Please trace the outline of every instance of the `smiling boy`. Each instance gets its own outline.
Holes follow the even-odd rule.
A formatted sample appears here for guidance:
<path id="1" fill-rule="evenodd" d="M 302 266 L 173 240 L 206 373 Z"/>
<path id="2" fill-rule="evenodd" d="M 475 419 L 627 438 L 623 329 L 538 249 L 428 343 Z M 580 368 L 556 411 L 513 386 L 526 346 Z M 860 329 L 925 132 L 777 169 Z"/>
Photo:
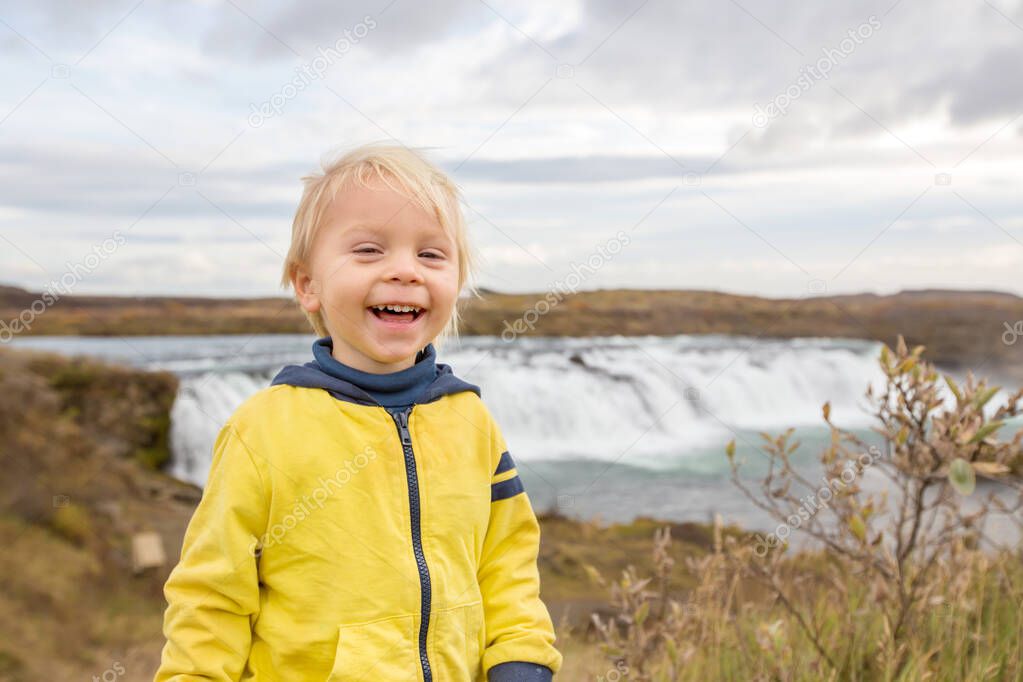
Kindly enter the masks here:
<path id="1" fill-rule="evenodd" d="M 286 276 L 293 282 L 297 298 L 306 315 L 319 316 L 326 336 L 334 339 L 332 357 L 356 369 L 377 375 L 402 370 L 414 364 L 416 352 L 438 337 L 449 321 L 461 287 L 458 245 L 434 216 L 376 177 L 367 183 L 345 190 L 342 198 L 329 203 L 309 251 L 308 265 L 297 260 Z M 417 312 L 380 312 L 387 305 L 417 308 Z"/>
<path id="2" fill-rule="evenodd" d="M 547 681 L 562 666 L 549 613 L 539 596 L 539 526 L 499 427 L 482 401 L 479 387 L 455 377 L 450 366 L 436 362 L 435 345 L 458 333 L 457 297 L 475 269 L 454 183 L 417 153 L 396 145 L 368 145 L 352 151 L 309 177 L 296 214 L 284 276 L 317 334 L 311 363 L 288 366 L 230 417 L 217 436 L 208 482 L 185 536 L 179 562 L 166 582 L 165 647 L 155 680 L 278 680 Z"/>

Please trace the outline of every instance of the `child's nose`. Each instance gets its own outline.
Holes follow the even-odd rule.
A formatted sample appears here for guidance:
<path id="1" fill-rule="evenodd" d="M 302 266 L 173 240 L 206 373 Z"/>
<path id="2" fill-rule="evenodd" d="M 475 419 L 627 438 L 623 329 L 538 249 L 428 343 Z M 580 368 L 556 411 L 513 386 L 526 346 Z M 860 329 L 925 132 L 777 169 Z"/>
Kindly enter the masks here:
<path id="1" fill-rule="evenodd" d="M 401 253 L 393 253 L 388 265 L 388 279 L 394 281 L 399 281 L 413 283 L 422 282 L 421 265 L 415 254 Z"/>

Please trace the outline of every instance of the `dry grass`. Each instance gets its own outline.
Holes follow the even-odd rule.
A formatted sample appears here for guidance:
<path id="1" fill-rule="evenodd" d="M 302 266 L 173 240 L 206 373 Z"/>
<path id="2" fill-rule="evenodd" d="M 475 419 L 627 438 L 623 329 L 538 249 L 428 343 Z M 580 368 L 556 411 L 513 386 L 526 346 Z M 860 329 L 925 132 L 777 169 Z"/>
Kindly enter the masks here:
<path id="1" fill-rule="evenodd" d="M 935 595 L 912 630 L 900 641 L 897 652 L 884 649 L 890 628 L 861 577 L 847 571 L 843 590 L 831 590 L 822 579 L 829 573 L 827 556 L 806 554 L 792 557 L 777 567 L 786 585 L 803 587 L 796 594 L 796 607 L 812 615 L 838 668 L 828 666 L 792 611 L 770 595 L 756 593 L 756 584 L 744 573 L 732 547 L 694 562 L 687 570 L 703 577 L 700 587 L 671 609 L 672 600 L 634 573 L 614 582 L 617 633 L 600 639 L 577 629 L 559 628 L 559 644 L 567 657 L 561 680 L 777 680 L 804 682 L 824 680 L 875 681 L 1019 681 L 1023 677 L 1023 554 L 1004 553 L 993 556 L 966 549 L 954 568 L 944 567 L 931 577 Z"/>
<path id="2" fill-rule="evenodd" d="M 175 556 L 199 491 L 147 468 L 146 464 L 166 457 L 166 421 L 177 383 L 172 376 L 108 366 L 88 360 L 2 350 L 0 354 L 0 509 L 0 542 L 6 558 L 0 565 L 0 678 L 4 682 L 101 678 L 116 662 L 124 666 L 121 682 L 152 679 L 160 649 L 165 570 L 131 575 L 130 538 L 135 531 L 154 530 L 162 535 L 168 555 Z"/>
<path id="3" fill-rule="evenodd" d="M 938 375 L 917 347 L 911 353 L 900 338 L 895 352 L 884 346 L 879 360 L 888 383 L 881 395 L 866 394 L 876 407 L 877 432 L 886 442 L 864 462 L 867 446 L 858 437 L 831 424 L 827 404 L 822 412 L 832 431 L 831 443 L 819 456 L 830 486 L 806 480 L 788 458 L 797 447 L 789 442 L 790 430 L 778 438 L 763 434 L 771 465 L 756 488 L 740 480 L 732 443 L 727 449 L 735 483 L 771 522 L 811 537 L 820 549 L 791 556 L 784 538 L 750 540 L 715 530 L 712 553 L 685 557 L 683 573 L 696 581 L 683 600 L 672 595 L 677 560 L 668 529 L 654 537 L 652 570 L 642 572 L 631 566 L 610 584 L 597 569 L 590 570 L 595 581 L 609 588 L 613 615 L 593 617 L 606 659 L 636 681 L 723 680 L 947 681 L 1023 679 L 1023 545 L 1003 546 L 983 532 L 989 514 L 1009 512 L 1023 531 L 1023 482 L 1010 472 L 1018 467 L 1023 430 L 1004 441 L 997 437 L 1009 419 L 1020 415 L 1021 390 L 987 417 L 983 410 L 996 391 L 970 375 L 962 388 L 944 377 L 957 400 L 947 408 L 937 395 Z M 867 491 L 859 482 L 867 466 L 892 484 L 882 491 Z M 1007 496 L 983 495 L 974 480 L 980 475 L 1007 489 Z M 810 494 L 821 494 L 803 517 Z M 968 509 L 962 500 L 969 494 L 978 503 Z"/>

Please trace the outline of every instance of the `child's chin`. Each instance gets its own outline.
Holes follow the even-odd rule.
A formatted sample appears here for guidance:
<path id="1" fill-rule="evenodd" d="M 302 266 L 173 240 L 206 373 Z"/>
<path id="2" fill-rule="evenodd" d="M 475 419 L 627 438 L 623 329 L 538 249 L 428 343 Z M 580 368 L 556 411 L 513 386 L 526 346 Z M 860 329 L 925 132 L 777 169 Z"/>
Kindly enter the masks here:
<path id="1" fill-rule="evenodd" d="M 381 363 L 395 363 L 409 359 L 414 359 L 418 351 L 425 345 L 425 341 L 420 345 L 416 339 L 406 339 L 398 340 L 392 339 L 390 340 L 370 340 L 370 351 L 374 360 Z"/>

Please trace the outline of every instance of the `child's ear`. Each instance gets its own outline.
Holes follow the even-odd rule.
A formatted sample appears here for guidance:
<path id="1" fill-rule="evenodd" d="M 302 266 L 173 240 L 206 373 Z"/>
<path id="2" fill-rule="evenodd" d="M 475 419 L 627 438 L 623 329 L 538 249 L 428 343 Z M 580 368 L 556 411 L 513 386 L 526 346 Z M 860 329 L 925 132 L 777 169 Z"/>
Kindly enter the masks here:
<path id="1" fill-rule="evenodd" d="M 296 293 L 296 297 L 300 305 L 306 312 L 315 313 L 320 310 L 321 304 L 318 291 L 318 287 L 312 277 L 304 267 L 298 266 L 292 279 L 292 284 Z"/>

